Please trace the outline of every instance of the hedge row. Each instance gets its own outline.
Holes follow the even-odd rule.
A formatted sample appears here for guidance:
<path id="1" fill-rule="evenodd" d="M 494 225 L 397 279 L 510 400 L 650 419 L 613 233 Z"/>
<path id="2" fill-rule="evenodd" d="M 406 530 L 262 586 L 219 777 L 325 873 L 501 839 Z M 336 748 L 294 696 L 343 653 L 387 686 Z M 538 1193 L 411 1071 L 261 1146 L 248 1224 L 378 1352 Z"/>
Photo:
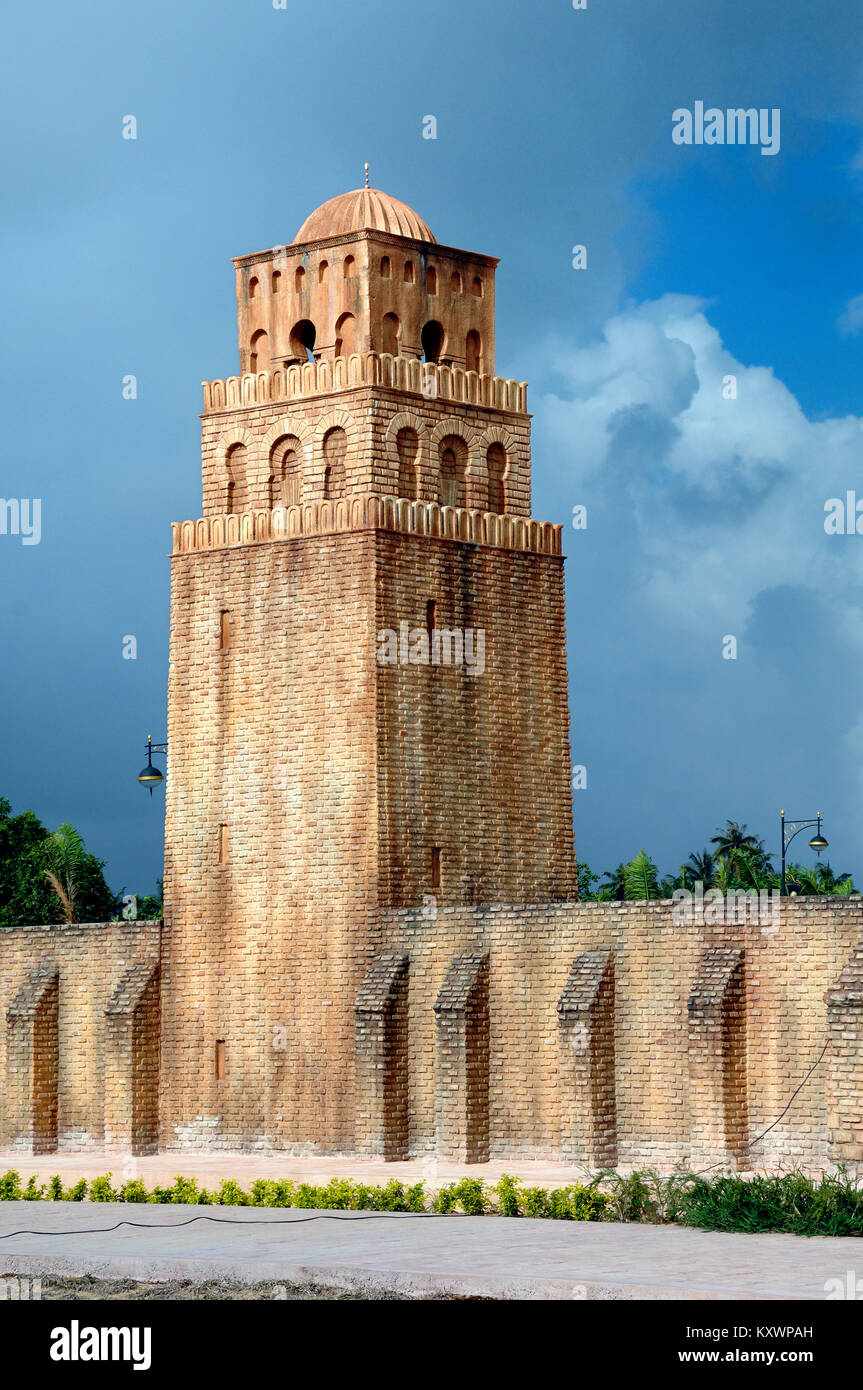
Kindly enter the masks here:
<path id="1" fill-rule="evenodd" d="M 571 1220 L 673 1223 L 715 1230 L 745 1232 L 785 1231 L 803 1235 L 863 1235 L 863 1187 L 842 1168 L 816 1181 L 797 1170 L 777 1175 L 704 1177 L 680 1172 L 665 1178 L 648 1169 L 625 1176 L 605 1170 L 583 1183 L 552 1189 L 525 1185 L 517 1178 L 504 1174 L 496 1184 L 466 1178 L 429 1193 L 422 1182 L 410 1186 L 393 1178 L 382 1187 L 336 1177 L 324 1186 L 281 1180 L 256 1179 L 247 1191 L 228 1178 L 215 1191 L 199 1187 L 196 1180 L 178 1176 L 172 1185 L 149 1188 L 138 1178 L 114 1187 L 111 1173 L 65 1186 L 59 1175 L 40 1185 L 33 1176 L 22 1186 L 19 1173 L 11 1169 L 0 1178 L 0 1200 L 42 1200 L 304 1208 L 312 1209 L 507 1216 Z"/>

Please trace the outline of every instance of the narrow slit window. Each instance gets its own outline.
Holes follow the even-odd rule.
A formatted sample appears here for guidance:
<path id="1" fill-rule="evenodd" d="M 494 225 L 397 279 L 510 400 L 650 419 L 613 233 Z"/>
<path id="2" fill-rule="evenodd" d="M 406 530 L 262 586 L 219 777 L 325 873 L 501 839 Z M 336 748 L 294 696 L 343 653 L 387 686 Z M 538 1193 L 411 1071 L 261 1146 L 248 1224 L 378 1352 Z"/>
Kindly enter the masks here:
<path id="1" fill-rule="evenodd" d="M 220 614 L 220 650 L 225 651 L 231 647 L 231 615 L 229 610 L 222 610 Z"/>
<path id="2" fill-rule="evenodd" d="M 219 864 L 227 864 L 229 855 L 228 832 L 228 828 L 227 824 L 220 824 L 219 829 L 218 852 L 218 860 Z"/>
<path id="3" fill-rule="evenodd" d="M 215 1075 L 217 1080 L 223 1080 L 225 1076 L 226 1064 L 226 1047 L 225 1040 L 217 1040 L 215 1050 Z"/>
<path id="4" fill-rule="evenodd" d="M 442 851 L 440 847 L 433 847 L 431 851 L 431 881 L 430 885 L 432 889 L 440 889 L 441 883 Z"/>
<path id="5" fill-rule="evenodd" d="M 426 624 L 427 632 L 430 636 L 437 626 L 437 601 L 429 599 L 426 604 Z"/>

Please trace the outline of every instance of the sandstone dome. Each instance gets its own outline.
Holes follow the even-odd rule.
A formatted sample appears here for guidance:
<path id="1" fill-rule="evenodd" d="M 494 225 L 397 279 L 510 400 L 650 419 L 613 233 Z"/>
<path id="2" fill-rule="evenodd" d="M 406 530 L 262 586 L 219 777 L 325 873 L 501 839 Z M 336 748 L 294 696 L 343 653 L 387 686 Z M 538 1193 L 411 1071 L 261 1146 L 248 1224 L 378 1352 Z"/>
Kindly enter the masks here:
<path id="1" fill-rule="evenodd" d="M 426 242 L 436 242 L 435 238 L 428 226 L 413 209 L 399 200 L 377 189 L 364 187 L 337 196 L 325 202 L 313 211 L 301 226 L 294 240 L 294 244 L 302 243 L 363 230 L 378 230 Z"/>

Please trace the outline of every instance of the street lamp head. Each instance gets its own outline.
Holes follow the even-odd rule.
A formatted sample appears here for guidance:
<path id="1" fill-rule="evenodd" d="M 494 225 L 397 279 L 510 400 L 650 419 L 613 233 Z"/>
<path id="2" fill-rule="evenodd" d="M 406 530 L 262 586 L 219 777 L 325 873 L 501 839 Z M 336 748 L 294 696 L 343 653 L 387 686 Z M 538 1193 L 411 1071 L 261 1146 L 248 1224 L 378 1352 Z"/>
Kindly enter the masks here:
<path id="1" fill-rule="evenodd" d="M 149 762 L 138 775 L 137 781 L 143 785 L 151 787 L 162 783 L 164 779 L 160 770 Z"/>
<path id="2" fill-rule="evenodd" d="M 819 830 L 809 841 L 809 846 L 816 851 L 820 855 L 821 850 L 828 848 L 828 843 Z"/>

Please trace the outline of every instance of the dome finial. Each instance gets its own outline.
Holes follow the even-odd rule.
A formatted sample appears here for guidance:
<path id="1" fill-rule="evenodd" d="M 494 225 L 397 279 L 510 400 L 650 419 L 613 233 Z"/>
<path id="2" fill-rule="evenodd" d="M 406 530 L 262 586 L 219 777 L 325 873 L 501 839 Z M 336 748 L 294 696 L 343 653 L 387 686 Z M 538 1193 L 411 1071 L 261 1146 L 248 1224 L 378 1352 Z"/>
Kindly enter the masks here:
<path id="1" fill-rule="evenodd" d="M 365 181 L 365 187 L 368 188 L 369 186 L 369 164 L 367 161 L 364 165 Z"/>

